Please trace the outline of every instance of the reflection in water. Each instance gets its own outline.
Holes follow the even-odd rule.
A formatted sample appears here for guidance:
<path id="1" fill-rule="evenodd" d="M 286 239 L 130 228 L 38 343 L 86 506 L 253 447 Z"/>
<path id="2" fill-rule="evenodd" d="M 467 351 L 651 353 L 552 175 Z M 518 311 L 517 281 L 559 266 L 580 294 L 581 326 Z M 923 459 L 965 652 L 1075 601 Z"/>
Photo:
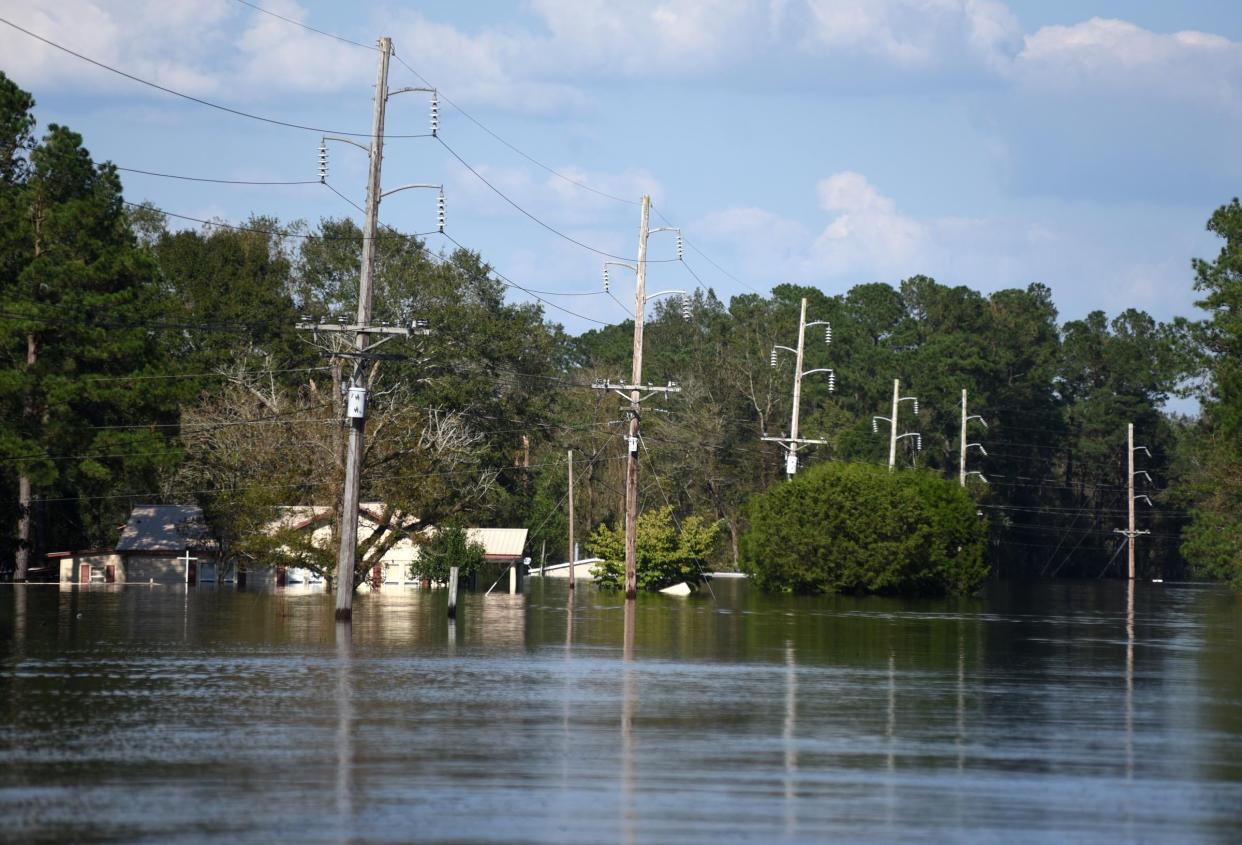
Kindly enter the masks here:
<path id="1" fill-rule="evenodd" d="M 622 825 L 624 842 L 631 843 L 635 841 L 637 812 L 634 793 L 634 754 L 632 725 L 635 691 L 634 666 L 634 650 L 635 600 L 625 600 L 624 606 L 622 707 L 621 712 L 622 762 Z"/>
<path id="2" fill-rule="evenodd" d="M 1135 581 L 1132 577 L 1128 582 L 1127 593 L 1126 628 L 1127 639 L 1125 665 L 1125 737 L 1126 777 L 1128 781 L 1133 779 L 1134 763 L 1133 740 L 1133 685 L 1134 657 L 1134 619 Z"/>
<path id="3" fill-rule="evenodd" d="M 336 622 L 336 704 L 337 714 L 335 803 L 340 843 L 352 839 L 353 815 L 353 762 L 354 755 L 352 729 L 353 718 L 352 659 L 352 634 L 350 622 Z"/>
<path id="4" fill-rule="evenodd" d="M 24 584 L 13 584 L 14 596 L 14 627 L 13 634 L 14 656 L 18 658 L 23 657 L 24 651 L 23 646 L 26 638 L 27 616 L 27 594 L 28 586 Z"/>
<path id="5" fill-rule="evenodd" d="M 798 765 L 796 738 L 797 698 L 797 672 L 794 642 L 787 640 L 785 649 L 786 675 L 786 709 L 783 729 L 785 776 L 785 829 L 787 834 L 793 834 L 797 828 L 797 818 L 796 807 L 797 787 L 796 776 Z"/>
<path id="6" fill-rule="evenodd" d="M 10 584 L 0 591 L 0 840 L 42 845 L 79 841 L 204 842 L 664 842 L 716 845 L 725 840 L 763 842 L 1242 841 L 1242 634 L 1242 600 L 1222 587 L 1170 585 L 1143 593 L 1143 684 L 1138 684 L 1137 582 L 1131 599 L 1122 584 L 991 585 L 986 596 L 966 602 L 764 595 L 742 583 L 715 583 L 716 602 L 643 597 L 637 605 L 580 583 L 570 608 L 566 585 L 547 580 L 510 609 L 510 596 L 469 596 L 456 623 L 457 654 L 447 653 L 443 592 L 417 590 L 358 596 L 352 639 L 336 632 L 331 595 L 189 590 L 189 644 L 182 644 L 185 596 L 167 588 L 26 588 L 24 609 Z"/>
<path id="7" fill-rule="evenodd" d="M 958 655 L 957 680 L 956 720 L 957 734 L 956 738 L 957 756 L 957 767 L 959 772 L 963 770 L 965 755 L 965 642 L 963 626 L 960 622 L 958 628 Z"/>

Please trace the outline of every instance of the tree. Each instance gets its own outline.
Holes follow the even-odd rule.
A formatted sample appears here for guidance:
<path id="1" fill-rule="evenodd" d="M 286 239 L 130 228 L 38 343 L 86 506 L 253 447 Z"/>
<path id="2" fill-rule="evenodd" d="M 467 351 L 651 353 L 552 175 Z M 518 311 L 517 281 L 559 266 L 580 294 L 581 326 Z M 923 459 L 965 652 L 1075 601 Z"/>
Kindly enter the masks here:
<path id="1" fill-rule="evenodd" d="M 752 498 L 748 514 L 750 526 L 742 539 L 742 565 L 762 590 L 804 593 L 824 593 L 967 594 L 977 589 L 989 571 L 984 559 L 987 528 L 968 493 L 956 484 L 926 470 L 889 471 L 885 468 L 862 463 L 829 463 L 816 466 Z"/>
<path id="2" fill-rule="evenodd" d="M 695 516 L 685 517 L 679 526 L 675 526 L 672 507 L 644 511 L 639 517 L 637 527 L 637 584 L 644 590 L 657 590 L 681 582 L 696 583 L 705 579 L 704 567 L 719 536 L 719 523 L 707 523 Z M 625 538 L 623 526 L 599 525 L 586 543 L 588 552 L 604 561 L 596 567 L 595 582 L 601 586 L 610 589 L 620 589 L 624 580 Z"/>
<path id="3" fill-rule="evenodd" d="M 33 139 L 33 100 L 0 72 L 0 242 L 0 407 L 5 408 L 0 438 L 6 504 L 14 508 L 17 519 L 15 577 L 24 579 L 39 541 L 68 547 L 111 543 L 135 496 L 151 497 L 161 472 L 177 462 L 178 453 L 163 424 L 175 419 L 175 404 L 158 344 L 166 308 L 158 287 L 155 266 L 131 232 L 114 166 L 94 163 L 78 135 L 54 123 L 37 143 Z M 36 521 L 47 525 L 45 537 L 35 536 Z"/>
<path id="4" fill-rule="evenodd" d="M 1195 289 L 1204 296 L 1197 304 L 1210 315 L 1198 326 L 1205 382 L 1201 391 L 1202 417 L 1199 430 L 1190 441 L 1190 455 L 1185 474 L 1185 498 L 1192 506 L 1191 522 L 1184 532 L 1182 550 L 1193 568 L 1201 576 L 1230 579 L 1242 587 L 1242 206 L 1237 198 L 1216 210 L 1206 228 L 1226 241 L 1215 261 L 1194 260 Z"/>
<path id="5" fill-rule="evenodd" d="M 449 579 L 451 569 L 457 566 L 460 578 L 468 578 L 478 572 L 485 561 L 485 548 L 481 543 L 470 541 L 468 531 L 464 527 L 450 525 L 437 529 L 429 539 L 420 546 L 418 556 L 411 564 L 410 573 L 413 578 L 425 578 L 444 585 Z"/>

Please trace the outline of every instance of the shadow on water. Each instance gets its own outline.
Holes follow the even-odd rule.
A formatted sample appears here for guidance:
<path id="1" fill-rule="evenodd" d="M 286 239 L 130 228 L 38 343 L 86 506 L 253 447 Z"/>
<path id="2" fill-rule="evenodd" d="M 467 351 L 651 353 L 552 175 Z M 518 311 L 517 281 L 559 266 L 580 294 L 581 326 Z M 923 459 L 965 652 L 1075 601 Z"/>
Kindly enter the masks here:
<path id="1" fill-rule="evenodd" d="M 980 599 L 937 599 L 764 596 L 738 581 L 717 582 L 714 597 L 621 596 L 532 578 L 525 596 L 462 594 L 456 623 L 448 622 L 445 591 L 390 590 L 358 595 L 352 627 L 333 622 L 331 597 L 311 591 L 240 593 L 218 588 L 0 586 L 0 840 L 25 842 L 444 841 L 654 842 L 1021 839 L 1236 841 L 1242 834 L 1242 602 L 1226 589 L 1196 585 L 1100 583 L 1001 584 Z"/>

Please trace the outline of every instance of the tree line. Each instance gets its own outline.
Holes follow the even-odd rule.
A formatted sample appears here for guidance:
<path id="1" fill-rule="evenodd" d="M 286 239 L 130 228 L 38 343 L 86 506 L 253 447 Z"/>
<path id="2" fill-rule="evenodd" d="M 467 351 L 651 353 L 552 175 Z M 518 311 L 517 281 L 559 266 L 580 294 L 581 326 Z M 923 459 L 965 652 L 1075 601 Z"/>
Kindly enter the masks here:
<path id="1" fill-rule="evenodd" d="M 0 557 L 8 568 L 38 566 L 44 551 L 110 545 L 133 503 L 199 503 L 228 555 L 258 565 L 292 549 L 300 564 L 333 575 L 333 552 L 302 544 L 289 516 L 315 507 L 337 526 L 344 442 L 342 387 L 352 366 L 363 366 L 371 394 L 363 495 L 377 528 L 362 535 L 360 574 L 400 537 L 437 523 L 527 526 L 534 554 L 565 555 L 565 450 L 576 454 L 578 537 L 619 520 L 623 512 L 622 401 L 590 383 L 629 374 L 632 322 L 570 336 L 537 305 L 513 302 L 479 253 L 437 252 L 416 236 L 382 229 L 377 246 L 374 319 L 399 324 L 425 318 L 432 332 L 388 342 L 378 360 L 351 359 L 339 333 L 299 330 L 299 321 L 353 321 L 362 235 L 351 220 L 283 221 L 258 214 L 243 222 L 175 229 L 155 208 L 127 204 L 116 168 L 93 160 L 78 134 L 53 124 L 36 133 L 33 98 L 0 73 L 0 517 L 8 527 Z M 903 450 L 897 462 L 956 476 L 960 392 L 989 424 L 970 466 L 988 478 L 968 490 L 988 521 L 988 560 L 1002 576 L 1090 576 L 1115 573 L 1126 504 L 1125 429 L 1135 424 L 1153 507 L 1141 510 L 1140 572 L 1156 577 L 1238 577 L 1242 566 L 1242 213 L 1236 199 L 1213 214 L 1208 227 L 1225 242 L 1217 258 L 1196 260 L 1187 278 L 1201 294 L 1205 319 L 1161 322 L 1136 309 L 1061 321 L 1049 289 L 1041 284 L 984 294 L 917 275 L 895 286 L 871 282 L 837 294 L 791 283 L 722 301 L 710 290 L 695 291 L 688 322 L 677 305 L 657 305 L 646 327 L 645 378 L 678 381 L 683 391 L 644 408 L 641 505 L 719 525 L 715 565 L 736 563 L 748 499 L 783 478 L 783 455 L 762 437 L 781 433 L 790 413 L 792 364 L 770 365 L 769 350 L 794 338 L 803 296 L 812 318 L 832 322 L 832 345 L 807 341 L 807 367 L 832 367 L 837 390 L 812 376 L 803 383 L 802 434 L 829 442 L 801 452 L 805 467 L 826 461 L 885 462 L 888 440 L 871 432 L 872 415 L 887 415 L 893 378 L 920 399 L 918 415 L 903 416 L 902 430 L 922 432 L 922 450 Z M 1202 413 L 1189 419 L 1162 409 L 1171 397 L 1197 397 Z"/>

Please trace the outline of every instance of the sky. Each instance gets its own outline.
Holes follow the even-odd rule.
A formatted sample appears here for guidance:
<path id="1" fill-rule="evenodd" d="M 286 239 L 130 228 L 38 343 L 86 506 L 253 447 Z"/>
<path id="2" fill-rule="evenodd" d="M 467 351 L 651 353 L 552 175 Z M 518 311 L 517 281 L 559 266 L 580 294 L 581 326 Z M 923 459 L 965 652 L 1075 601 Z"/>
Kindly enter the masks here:
<path id="1" fill-rule="evenodd" d="M 434 85 L 440 93 L 440 137 L 388 138 L 382 163 L 385 190 L 411 183 L 444 185 L 449 236 L 474 250 L 512 282 L 540 292 L 548 316 L 576 333 L 632 314 L 632 278 L 620 267 L 611 270 L 613 298 L 602 293 L 602 252 L 633 261 L 638 242 L 639 196 L 652 196 L 656 225 L 681 227 L 687 244 L 683 263 L 668 231 L 651 235 L 649 289 L 710 287 L 723 299 L 795 282 L 840 294 L 857 284 L 923 275 L 986 292 L 1038 282 L 1050 286 L 1064 320 L 1137 306 L 1160 319 L 1196 315 L 1190 260 L 1217 255 L 1220 243 L 1204 229 L 1211 212 L 1242 191 L 1242 4 L 1232 2 L 1117 0 L 534 0 L 511 2 L 254 0 L 254 5 L 359 44 L 329 38 L 230 0 L 0 0 L 0 17 L 101 63 L 211 103 L 311 129 L 281 127 L 190 102 L 105 71 L 0 23 L 0 69 L 36 96 L 39 123 L 62 123 L 83 134 L 93 155 L 126 168 L 215 179 L 313 182 L 307 185 L 249 186 L 194 182 L 123 172 L 126 198 L 189 217 L 240 222 L 257 213 L 286 220 L 352 216 L 365 197 L 366 153 L 331 141 L 328 182 L 342 197 L 317 181 L 317 149 L 323 132 L 369 134 L 378 52 L 365 46 L 390 35 L 395 49 L 389 88 Z M 435 191 L 411 190 L 384 198 L 380 220 L 406 232 L 436 229 Z M 410 91 L 388 99 L 388 135 L 428 133 L 429 95 Z M 451 241 L 431 233 L 429 248 L 452 249 Z"/>

